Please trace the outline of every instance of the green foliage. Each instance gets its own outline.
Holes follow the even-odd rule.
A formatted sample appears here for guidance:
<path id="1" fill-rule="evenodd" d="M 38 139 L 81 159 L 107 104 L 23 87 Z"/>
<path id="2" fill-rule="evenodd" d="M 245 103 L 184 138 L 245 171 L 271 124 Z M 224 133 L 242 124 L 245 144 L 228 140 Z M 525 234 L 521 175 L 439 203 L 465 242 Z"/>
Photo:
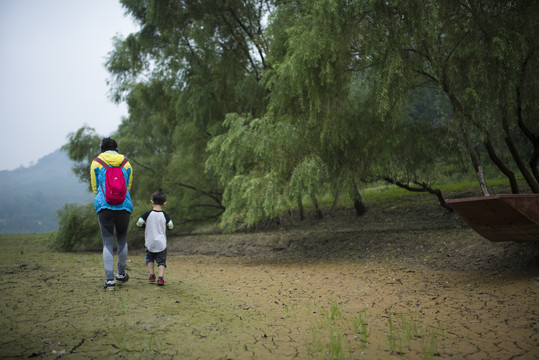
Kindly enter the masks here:
<path id="1" fill-rule="evenodd" d="M 111 90 L 114 101 L 125 100 L 129 107 L 129 117 L 123 121 L 116 135 L 119 144 L 132 161 L 134 168 L 133 196 L 141 201 L 161 186 L 169 196 L 168 209 L 179 224 L 194 223 L 215 219 L 225 210 L 221 202 L 223 190 L 212 174 L 205 175 L 206 148 L 207 142 L 222 131 L 221 125 L 227 112 L 263 114 L 266 92 L 258 80 L 264 68 L 267 44 L 263 34 L 263 18 L 272 2 L 244 1 L 231 1 L 218 7 L 213 1 L 163 1 L 122 1 L 124 8 L 140 25 L 140 30 L 124 39 L 116 38 L 114 44 L 115 48 L 109 55 L 106 65 L 112 76 Z"/>
<path id="2" fill-rule="evenodd" d="M 539 191 L 537 165 L 539 154 L 536 95 L 537 91 L 537 41 L 538 17 L 531 0 L 474 4 L 461 0 L 427 0 L 411 3 L 387 1 L 306 0 L 277 1 L 235 0 L 217 4 L 213 1 L 123 0 L 122 5 L 140 26 L 138 32 L 114 40 L 114 48 L 105 62 L 111 76 L 111 97 L 116 101 L 126 101 L 130 112 L 114 135 L 134 166 L 133 199 L 142 203 L 160 186 L 169 196 L 168 209 L 179 224 L 207 222 L 220 218 L 222 226 L 232 230 L 283 216 L 310 198 L 315 205 L 320 194 L 347 194 L 356 201 L 364 184 L 388 177 L 401 183 L 431 184 L 458 171 L 465 172 L 471 159 L 475 174 L 487 159 L 492 159 L 509 179 L 517 167 L 532 190 Z M 66 148 L 78 164 L 74 171 L 87 182 L 87 168 L 100 139 L 86 126 L 71 136 Z"/>
<path id="3" fill-rule="evenodd" d="M 63 251 L 84 250 L 96 250 L 102 248 L 102 245 L 99 227 L 93 204 L 80 205 L 66 204 L 63 209 L 57 211 L 59 226 L 58 230 L 53 236 L 53 241 L 51 245 L 55 249 Z"/>
<path id="4" fill-rule="evenodd" d="M 319 159 L 326 169 L 324 176 L 311 171 L 311 183 L 322 182 L 335 194 L 348 193 L 351 198 L 356 198 L 362 181 L 370 181 L 387 176 L 406 182 L 418 181 L 428 183 L 435 180 L 434 165 L 444 157 L 451 162 L 456 161 L 447 128 L 449 111 L 441 105 L 443 101 L 433 102 L 433 98 L 440 97 L 435 90 L 425 90 L 424 100 L 417 90 L 415 97 L 406 97 L 417 76 L 406 77 L 401 71 L 395 72 L 397 64 L 389 70 L 390 77 L 404 77 L 411 81 L 395 89 L 386 89 L 382 94 L 373 79 L 384 74 L 385 69 L 370 70 L 365 67 L 370 64 L 371 55 L 358 52 L 364 46 L 374 53 L 377 49 L 366 46 L 363 32 L 370 31 L 375 34 L 377 30 L 362 28 L 371 18 L 364 15 L 368 5 L 357 2 L 321 1 L 297 2 L 279 7 L 270 23 L 269 31 L 276 40 L 272 44 L 270 56 L 272 67 L 266 74 L 266 82 L 271 91 L 269 107 L 272 112 L 279 115 L 279 121 L 290 123 L 310 153 L 308 159 Z M 296 165 L 299 171 L 305 164 L 305 158 L 300 158 Z M 415 115 L 407 114 L 408 109 L 415 111 Z M 424 119 L 429 111 L 434 116 Z M 401 96 L 389 98 L 390 93 Z M 379 104 L 385 111 L 378 109 Z"/>
<path id="5" fill-rule="evenodd" d="M 322 193 L 325 188 L 321 185 L 328 181 L 329 175 L 327 166 L 322 159 L 315 155 L 305 157 L 302 162 L 296 165 L 291 175 L 290 184 L 290 193 L 293 198 L 297 198 L 302 196 L 302 194 L 318 195 Z"/>
<path id="6" fill-rule="evenodd" d="M 100 152 L 100 148 L 101 140 L 94 129 L 85 125 L 75 132 L 68 135 L 68 141 L 62 148 L 74 163 L 72 170 L 76 177 L 83 183 L 88 184 L 88 188 L 91 192 L 90 177 L 90 166 L 92 161 Z"/>
<path id="7" fill-rule="evenodd" d="M 526 179 L 531 187 L 537 182 L 537 136 L 535 116 L 537 109 L 535 98 L 527 89 L 536 88 L 537 80 L 534 63 L 538 58 L 532 55 L 537 47 L 538 16 L 532 1 L 478 3 L 471 5 L 461 0 L 441 1 L 426 0 L 412 4 L 386 2 L 367 2 L 371 16 L 365 18 L 362 43 L 371 63 L 378 70 L 370 73 L 380 113 L 386 114 L 391 106 L 405 98 L 411 88 L 428 84 L 441 89 L 447 96 L 452 108 L 454 122 L 452 127 L 459 136 L 476 170 L 481 166 L 479 150 L 490 140 L 494 142 L 493 151 L 513 170 L 520 161 L 521 154 L 527 154 L 529 167 L 518 165 L 519 170 L 525 176 L 530 170 L 535 173 L 535 181 L 530 177 Z M 520 150 L 509 153 L 509 142 L 513 142 Z M 525 108 L 535 110 L 521 111 Z"/>
<path id="8" fill-rule="evenodd" d="M 396 117 L 393 122 L 393 127 L 387 139 L 390 141 L 388 159 L 384 162 L 389 166 L 383 171 L 388 176 L 405 183 L 419 181 L 431 184 L 439 179 L 443 173 L 440 168 L 440 164 L 458 164 L 462 162 L 457 144 L 457 135 L 450 129 L 451 114 L 448 108 L 447 99 L 444 95 L 435 89 L 425 88 L 410 92 L 401 115 Z"/>
<path id="9" fill-rule="evenodd" d="M 316 1 L 299 1 L 280 4 L 273 17 L 268 30 L 270 35 L 274 40 L 271 45 L 270 59 L 272 67 L 266 74 L 267 86 L 271 90 L 270 110 L 277 114 L 283 113 L 294 116 L 303 116 L 307 114 L 311 120 L 318 121 L 320 117 L 325 118 L 336 116 L 332 113 L 339 108 L 331 105 L 338 104 L 346 97 L 348 84 L 352 74 L 349 70 L 350 43 L 358 34 L 357 2 L 349 2 L 329 0 L 318 0 Z"/>
<path id="10" fill-rule="evenodd" d="M 229 114 L 224 124 L 229 130 L 225 133 L 215 137 L 208 144 L 208 158 L 206 162 L 206 171 L 218 174 L 220 183 L 225 187 L 223 198 L 223 204 L 226 208 L 223 214 L 221 223 L 225 227 L 232 230 L 238 227 L 251 226 L 263 220 L 281 215 L 295 206 L 296 198 L 290 192 L 290 176 L 298 156 L 303 156 L 300 147 L 301 143 L 296 140 L 297 132 L 286 123 L 281 123 L 269 118 L 255 119 L 245 118 L 235 114 Z"/>

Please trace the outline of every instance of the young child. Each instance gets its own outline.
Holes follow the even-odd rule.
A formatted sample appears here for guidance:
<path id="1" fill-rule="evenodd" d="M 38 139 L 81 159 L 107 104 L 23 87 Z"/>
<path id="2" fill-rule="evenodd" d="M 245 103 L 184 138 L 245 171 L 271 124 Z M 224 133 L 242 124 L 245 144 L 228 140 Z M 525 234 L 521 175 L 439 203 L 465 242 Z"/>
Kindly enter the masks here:
<path id="1" fill-rule="evenodd" d="M 149 281 L 154 283 L 155 279 L 154 262 L 158 264 L 158 274 L 157 285 L 164 286 L 164 274 L 166 266 L 167 248 L 166 229 L 173 230 L 173 223 L 169 216 L 162 210 L 166 202 L 166 194 L 160 189 L 152 195 L 151 201 L 153 209 L 143 214 L 136 223 L 137 227 L 145 228 L 146 263 L 150 274 Z"/>

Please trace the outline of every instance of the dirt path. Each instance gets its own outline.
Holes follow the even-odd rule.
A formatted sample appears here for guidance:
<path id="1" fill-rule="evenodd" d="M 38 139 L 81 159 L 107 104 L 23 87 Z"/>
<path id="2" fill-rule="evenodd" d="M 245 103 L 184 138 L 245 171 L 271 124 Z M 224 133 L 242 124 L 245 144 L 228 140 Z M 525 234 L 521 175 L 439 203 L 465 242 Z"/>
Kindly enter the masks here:
<path id="1" fill-rule="evenodd" d="M 469 230 L 456 218 L 431 208 L 432 221 L 419 221 L 408 213 L 409 223 L 405 231 L 401 222 L 376 222 L 377 212 L 371 210 L 369 221 L 339 216 L 304 226 L 232 235 L 206 235 L 170 237 L 166 286 L 161 288 L 148 284 L 143 254 L 140 250 L 130 250 L 128 270 L 132 279 L 115 292 L 101 289 L 103 268 L 101 253 L 55 253 L 47 250 L 33 237 L 0 237 L 0 294 L 3 306 L 0 310 L 0 358 L 62 358 L 85 359 L 109 358 L 218 359 L 429 359 L 539 359 L 539 293 L 539 248 L 538 244 L 490 243 Z"/>

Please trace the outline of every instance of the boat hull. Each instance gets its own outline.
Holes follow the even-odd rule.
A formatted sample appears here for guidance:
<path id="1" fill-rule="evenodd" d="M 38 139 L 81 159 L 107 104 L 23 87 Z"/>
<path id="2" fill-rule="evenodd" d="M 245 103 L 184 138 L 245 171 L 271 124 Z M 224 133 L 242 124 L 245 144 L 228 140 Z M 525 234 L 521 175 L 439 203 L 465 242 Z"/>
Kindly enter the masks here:
<path id="1" fill-rule="evenodd" d="M 477 232 L 488 240 L 497 242 L 502 241 L 513 241 L 520 242 L 539 241 L 539 194 L 499 194 L 501 195 L 456 199 L 449 199 L 445 201 L 454 211 L 462 217 L 465 222 Z"/>

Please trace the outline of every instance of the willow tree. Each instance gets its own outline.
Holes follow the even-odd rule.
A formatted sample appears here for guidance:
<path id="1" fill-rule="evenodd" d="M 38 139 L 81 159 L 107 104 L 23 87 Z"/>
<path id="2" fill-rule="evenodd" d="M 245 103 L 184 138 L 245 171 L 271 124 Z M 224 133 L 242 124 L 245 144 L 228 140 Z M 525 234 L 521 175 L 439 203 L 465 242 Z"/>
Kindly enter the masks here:
<path id="1" fill-rule="evenodd" d="M 279 6 L 270 20 L 269 30 L 272 38 L 269 60 L 271 67 L 266 73 L 267 86 L 270 90 L 270 112 L 284 121 L 291 121 L 311 142 L 311 146 L 329 170 L 329 182 L 335 194 L 342 192 L 351 194 L 359 210 L 361 200 L 358 189 L 360 181 L 391 177 L 419 183 L 420 178 L 433 169 L 434 162 L 441 153 L 436 145 L 444 135 L 439 128 L 445 126 L 438 115 L 416 127 L 414 133 L 406 132 L 414 123 L 407 113 L 407 96 L 417 85 L 417 75 L 413 75 L 400 93 L 390 87 L 379 93 L 380 87 L 373 88 L 371 81 L 383 71 L 373 59 L 375 55 L 366 43 L 372 14 L 369 3 L 362 1 L 317 0 L 313 1 L 293 1 Z M 392 101 L 380 102 L 379 97 L 389 98 L 394 93 Z M 374 100 L 384 108 L 378 109 L 373 106 Z M 428 187 L 425 182 L 421 180 L 422 188 Z M 410 156 L 403 159 L 404 153 Z"/>
<path id="2" fill-rule="evenodd" d="M 226 132 L 212 139 L 208 145 L 209 156 L 206 165 L 207 169 L 218 174 L 220 183 L 225 184 L 223 202 L 226 207 L 221 219 L 221 225 L 228 230 L 254 226 L 269 219 L 279 219 L 297 209 L 301 210 L 299 217 L 303 217 L 302 196 L 307 195 L 314 199 L 325 190 L 322 179 L 327 178 L 327 173 L 316 154 L 298 129 L 289 123 L 278 121 L 275 117 L 269 116 L 255 119 L 234 114 L 228 114 L 225 122 Z"/>
<path id="3" fill-rule="evenodd" d="M 536 119 L 537 57 L 533 56 L 538 46 L 538 15 L 536 1 L 480 1 L 472 2 L 460 0 L 441 1 L 437 0 L 425 0 L 420 2 L 406 3 L 391 1 L 376 1 L 367 3 L 367 14 L 361 43 L 371 62 L 379 71 L 373 72 L 379 108 L 382 113 L 396 101 L 406 95 L 408 88 L 427 84 L 438 87 L 444 92 L 451 103 L 455 122 L 453 126 L 460 131 L 462 142 L 466 147 L 484 193 L 488 195 L 488 189 L 482 175 L 482 165 L 477 152 L 478 145 L 484 145 L 491 159 L 509 179 L 514 193 L 518 191 L 513 170 L 518 169 L 533 192 L 538 192 L 537 177 L 537 160 L 539 133 Z M 511 163 L 503 163 L 504 155 L 510 152 Z"/>
<path id="4" fill-rule="evenodd" d="M 170 211 L 183 221 L 198 221 L 217 217 L 224 209 L 222 202 L 222 188 L 215 176 L 204 174 L 206 144 L 214 136 L 223 131 L 222 124 L 227 113 L 234 112 L 258 115 L 264 111 L 266 91 L 258 83 L 263 70 L 268 46 L 263 36 L 264 20 L 272 2 L 248 1 L 229 1 L 217 3 L 213 1 L 196 1 L 148 0 L 142 1 L 122 0 L 123 7 L 139 26 L 139 31 L 124 39 L 116 37 L 113 51 L 109 54 L 106 65 L 111 75 L 111 95 L 114 101 L 127 101 L 129 114 L 116 133 L 123 150 L 137 167 L 137 182 L 145 187 L 134 186 L 136 197 L 146 200 L 157 187 L 163 187 L 170 197 Z"/>
<path id="5" fill-rule="evenodd" d="M 438 138 L 430 128 L 417 125 L 412 132 L 403 107 L 394 106 L 390 115 L 396 121 L 381 121 L 375 112 L 368 108 L 367 100 L 372 94 L 363 63 L 358 66 L 360 31 L 364 16 L 363 3 L 329 0 L 279 2 L 269 19 L 267 35 L 271 42 L 263 79 L 269 91 L 268 111 L 264 117 L 254 118 L 234 114 L 229 116 L 226 123 L 227 131 L 209 142 L 207 168 L 220 176 L 220 181 L 225 187 L 223 225 L 230 228 L 253 225 L 266 219 L 278 217 L 295 208 L 303 209 L 302 201 L 305 197 L 311 200 L 321 216 L 318 200 L 319 195 L 330 192 L 334 194 L 334 207 L 341 193 L 349 194 L 359 215 L 365 210 L 360 193 L 361 182 L 383 178 L 415 179 L 432 170 L 436 152 L 431 147 Z"/>
<path id="6" fill-rule="evenodd" d="M 364 92 L 350 93 L 350 84 L 355 80 L 354 75 L 350 70 L 350 45 L 358 33 L 358 8 L 354 4 L 341 1 L 318 1 L 293 1 L 286 3 L 281 3 L 270 20 L 269 30 L 272 40 L 269 61 L 272 67 L 266 73 L 265 81 L 270 91 L 269 111 L 283 122 L 288 122 L 300 132 L 312 151 L 305 159 L 314 156 L 322 160 L 313 164 L 318 164 L 319 168 L 310 165 L 311 176 L 315 179 L 318 172 L 324 169 L 328 174 L 325 179 L 317 179 L 325 181 L 337 198 L 340 192 L 349 193 L 356 202 L 357 209 L 361 212 L 361 199 L 358 189 L 358 167 L 368 168 L 371 160 L 366 157 L 359 159 L 360 154 L 368 152 L 370 144 L 367 145 L 365 128 L 361 129 L 361 122 L 369 122 L 373 117 L 366 111 L 359 111 L 355 104 L 361 102 Z M 302 163 L 298 162 L 298 169 L 302 169 Z"/>

